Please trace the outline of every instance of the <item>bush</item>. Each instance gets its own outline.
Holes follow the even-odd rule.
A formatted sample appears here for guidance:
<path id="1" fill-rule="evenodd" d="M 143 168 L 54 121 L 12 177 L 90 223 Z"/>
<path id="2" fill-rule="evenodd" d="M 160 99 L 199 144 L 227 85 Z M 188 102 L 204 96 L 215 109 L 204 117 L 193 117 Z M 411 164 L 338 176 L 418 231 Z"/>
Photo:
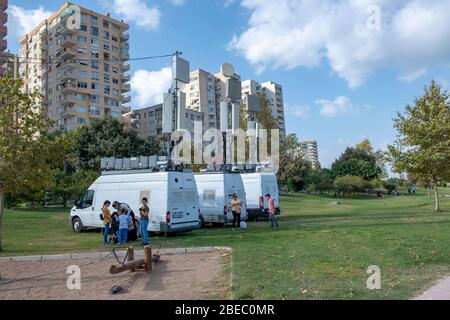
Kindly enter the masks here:
<path id="1" fill-rule="evenodd" d="M 385 181 L 383 182 L 383 186 L 387 191 L 389 195 L 391 195 L 393 191 L 397 189 L 397 185 L 393 183 L 390 181 Z"/>
<path id="2" fill-rule="evenodd" d="M 369 186 L 367 181 L 362 178 L 358 176 L 352 176 L 346 175 L 348 176 L 339 177 L 335 179 L 334 184 L 336 193 L 345 196 L 351 196 L 356 193 L 365 192 Z"/>

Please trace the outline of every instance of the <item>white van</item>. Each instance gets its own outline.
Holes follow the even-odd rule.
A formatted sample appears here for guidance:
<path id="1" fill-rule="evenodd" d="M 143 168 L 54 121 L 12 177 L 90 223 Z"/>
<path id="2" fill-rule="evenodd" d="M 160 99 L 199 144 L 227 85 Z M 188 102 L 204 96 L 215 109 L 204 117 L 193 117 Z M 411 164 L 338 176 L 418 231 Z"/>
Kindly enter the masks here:
<path id="1" fill-rule="evenodd" d="M 241 174 L 245 190 L 247 203 L 247 209 L 249 217 L 266 217 L 268 213 L 268 202 L 265 197 L 266 194 L 270 194 L 275 204 L 277 215 L 281 214 L 279 203 L 278 183 L 277 182 L 276 175 L 272 173 L 258 172 L 260 173 L 249 173 Z"/>
<path id="2" fill-rule="evenodd" d="M 99 228 L 103 226 L 100 215 L 104 201 L 108 200 L 112 202 L 117 201 L 128 204 L 132 208 L 138 220 L 142 197 L 148 198 L 150 210 L 150 219 L 148 231 L 166 233 L 191 231 L 200 227 L 199 212 L 199 207 L 196 184 L 192 173 L 182 172 L 149 172 L 143 173 L 138 171 L 134 172 L 130 171 L 125 173 L 106 172 L 93 183 L 72 209 L 70 213 L 70 222 L 75 232 L 80 232 L 89 227 Z"/>
<path id="3" fill-rule="evenodd" d="M 213 172 L 206 172 L 204 173 L 196 174 L 194 175 L 197 186 L 202 224 L 206 223 L 221 224 L 225 224 L 233 221 L 233 218 L 231 204 L 232 195 L 236 193 L 242 202 L 241 213 L 241 220 L 243 221 L 247 220 L 246 197 L 243 183 L 240 174 L 233 173 Z"/>

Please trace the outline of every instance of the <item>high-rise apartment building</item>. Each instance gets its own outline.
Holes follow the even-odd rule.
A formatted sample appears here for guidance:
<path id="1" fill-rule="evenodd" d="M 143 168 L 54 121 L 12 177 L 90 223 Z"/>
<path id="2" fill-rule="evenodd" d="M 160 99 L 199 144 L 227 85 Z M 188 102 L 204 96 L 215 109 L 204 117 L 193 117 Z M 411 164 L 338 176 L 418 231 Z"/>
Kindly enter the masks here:
<path id="1" fill-rule="evenodd" d="M 186 108 L 192 110 L 203 113 L 204 117 L 204 129 L 213 128 L 217 128 L 219 124 L 217 108 L 216 89 L 218 87 L 219 81 L 214 75 L 204 70 L 199 69 L 191 72 L 190 75 L 190 83 L 186 84 L 182 90 L 186 95 Z"/>
<path id="2" fill-rule="evenodd" d="M 314 169 L 319 169 L 320 165 L 318 153 L 318 146 L 317 141 L 311 140 L 307 140 L 309 141 L 301 141 L 300 144 L 300 152 L 303 156 L 305 160 L 309 161 Z"/>
<path id="3" fill-rule="evenodd" d="M 220 102 L 227 100 L 226 95 L 226 85 L 227 77 L 220 72 L 213 74 L 201 69 L 190 72 L 190 83 L 185 85 L 182 90 L 186 95 L 186 108 L 189 110 L 194 110 L 203 114 L 203 129 L 206 130 L 212 128 L 220 129 Z M 240 79 L 240 75 L 234 75 L 235 78 Z"/>
<path id="4" fill-rule="evenodd" d="M 7 49 L 7 42 L 6 38 L 7 34 L 7 29 L 8 31 L 6 24 L 8 19 L 7 12 L 6 13 L 8 6 L 8 0 L 0 0 L 0 76 L 4 75 L 5 69 L 5 65 L 4 65 L 7 61 L 5 53 Z"/>
<path id="5" fill-rule="evenodd" d="M 266 98 L 268 106 L 272 112 L 273 117 L 277 120 L 281 135 L 285 135 L 286 130 L 285 123 L 285 117 L 284 104 L 283 91 L 282 86 L 276 83 L 271 81 L 262 83 L 252 80 L 246 80 L 242 82 L 242 96 L 243 100 L 247 94 L 251 95 L 256 94 L 261 94 Z"/>
<path id="6" fill-rule="evenodd" d="M 26 91 L 39 90 L 44 98 L 44 107 L 48 119 L 54 121 L 56 130 L 70 130 L 100 118 L 117 118 L 130 109 L 124 106 L 132 100 L 126 93 L 130 91 L 130 76 L 126 74 L 130 69 L 130 65 L 125 63 L 129 58 L 129 34 L 125 33 L 129 27 L 126 23 L 111 18 L 109 14 L 103 15 L 78 6 L 76 11 L 71 3 L 67 3 L 21 39 L 20 57 L 21 57 L 19 73 L 24 78 Z M 72 22 L 77 20 L 74 15 L 80 14 L 80 25 L 73 27 Z"/>

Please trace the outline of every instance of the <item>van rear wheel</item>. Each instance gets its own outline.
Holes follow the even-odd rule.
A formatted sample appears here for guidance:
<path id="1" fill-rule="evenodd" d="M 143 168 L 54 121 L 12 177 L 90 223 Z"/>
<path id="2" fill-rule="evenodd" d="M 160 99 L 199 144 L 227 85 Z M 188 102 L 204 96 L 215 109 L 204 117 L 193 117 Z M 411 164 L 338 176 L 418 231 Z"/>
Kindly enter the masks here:
<path id="1" fill-rule="evenodd" d="M 76 218 L 72 220 L 72 225 L 73 231 L 77 233 L 81 233 L 84 229 L 84 227 L 82 223 L 80 218 Z"/>

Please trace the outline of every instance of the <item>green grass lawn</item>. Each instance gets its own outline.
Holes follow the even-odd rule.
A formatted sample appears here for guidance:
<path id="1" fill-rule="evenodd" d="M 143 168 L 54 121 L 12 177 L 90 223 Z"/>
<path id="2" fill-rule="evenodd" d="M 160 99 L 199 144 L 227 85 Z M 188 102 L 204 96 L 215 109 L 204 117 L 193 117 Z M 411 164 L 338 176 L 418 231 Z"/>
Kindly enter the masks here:
<path id="1" fill-rule="evenodd" d="M 187 234 L 167 237 L 152 237 L 152 241 L 162 243 L 163 247 L 228 246 L 233 248 L 232 261 L 232 296 L 237 299 L 408 299 L 425 290 L 437 280 L 450 274 L 450 197 L 442 197 L 442 213 L 433 212 L 433 197 L 427 197 L 423 191 L 420 195 L 398 197 L 343 199 L 325 196 L 292 195 L 281 200 L 283 214 L 280 218 L 281 229 L 270 230 L 268 222 L 249 222 L 249 229 L 245 231 L 217 228 L 207 228 Z M 97 250 L 105 250 L 98 230 L 79 234 L 73 233 L 67 221 L 69 210 L 55 209 L 30 210 L 7 210 L 5 215 L 4 238 L 4 250 L 0 256 L 45 254 Z M 366 288 L 366 268 L 371 265 L 380 266 L 382 275 L 382 290 L 370 291 Z M 449 188 L 443 192 L 450 194 Z"/>

